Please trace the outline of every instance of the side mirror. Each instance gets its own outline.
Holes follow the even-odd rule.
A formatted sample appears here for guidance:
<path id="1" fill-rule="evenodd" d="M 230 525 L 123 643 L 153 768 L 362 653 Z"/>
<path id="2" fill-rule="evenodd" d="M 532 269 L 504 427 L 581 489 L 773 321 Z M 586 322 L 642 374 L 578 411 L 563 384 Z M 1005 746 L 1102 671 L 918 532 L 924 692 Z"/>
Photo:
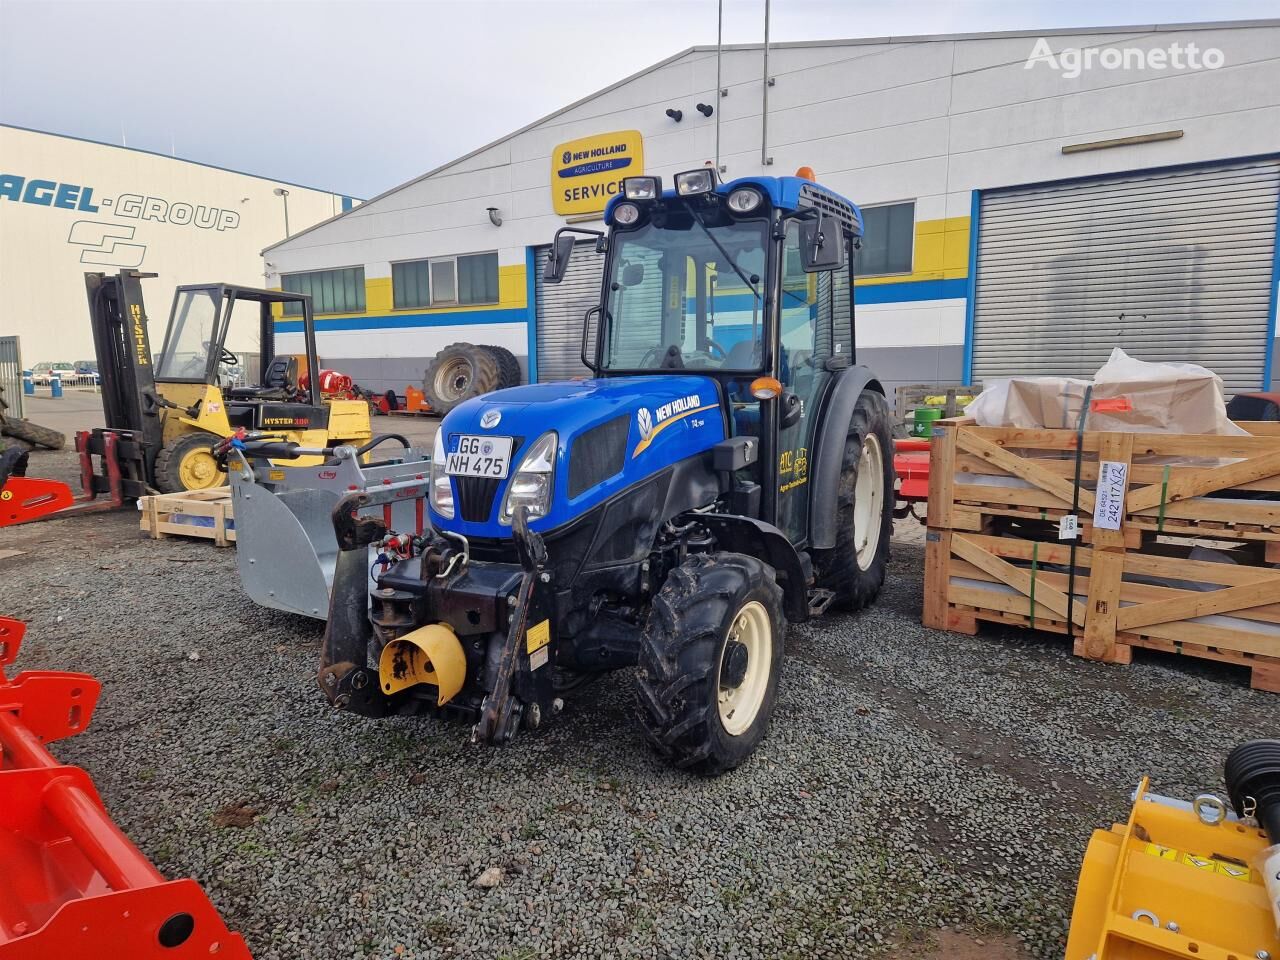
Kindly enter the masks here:
<path id="1" fill-rule="evenodd" d="M 544 281 L 548 283 L 559 283 L 564 279 L 573 250 L 575 241 L 572 235 L 563 234 L 557 235 L 553 243 L 552 250 L 544 271 Z"/>
<path id="2" fill-rule="evenodd" d="M 643 282 L 645 271 L 644 263 L 640 262 L 627 264 L 623 269 L 621 275 L 621 283 L 623 287 L 633 287 L 638 285 Z"/>
<path id="3" fill-rule="evenodd" d="M 844 265 L 845 246 L 841 224 L 835 217 L 822 213 L 817 219 L 805 222 L 801 227 L 800 246 L 803 270 L 807 273 L 821 272 L 839 269 Z"/>

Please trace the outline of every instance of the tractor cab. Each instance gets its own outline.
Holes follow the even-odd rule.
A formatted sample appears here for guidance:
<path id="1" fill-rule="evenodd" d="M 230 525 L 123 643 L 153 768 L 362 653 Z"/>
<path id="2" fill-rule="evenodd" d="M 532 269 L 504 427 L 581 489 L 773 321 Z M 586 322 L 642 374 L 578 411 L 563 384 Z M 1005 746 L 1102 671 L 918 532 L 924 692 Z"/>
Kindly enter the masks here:
<path id="1" fill-rule="evenodd" d="M 807 541 L 809 515 L 807 482 L 821 399 L 839 374 L 853 364 L 851 264 L 862 233 L 862 216 L 854 204 L 802 177 L 747 178 L 720 185 L 709 168 L 677 175 L 675 189 L 663 192 L 658 177 L 630 177 L 604 214 L 612 235 L 595 234 L 608 253 L 601 307 L 586 318 L 583 361 L 600 377 L 697 375 L 716 381 L 728 436 L 759 438 L 763 496 L 748 512 L 780 527 L 794 544 Z M 572 253 L 574 227 L 560 231 L 546 279 L 556 281 Z"/>

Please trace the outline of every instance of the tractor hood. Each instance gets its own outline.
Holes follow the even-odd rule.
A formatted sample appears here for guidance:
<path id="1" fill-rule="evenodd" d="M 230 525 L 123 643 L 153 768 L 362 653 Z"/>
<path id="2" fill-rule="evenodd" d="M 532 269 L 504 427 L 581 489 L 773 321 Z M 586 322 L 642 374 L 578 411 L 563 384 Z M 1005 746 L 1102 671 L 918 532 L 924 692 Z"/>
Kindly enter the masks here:
<path id="1" fill-rule="evenodd" d="M 725 423 L 718 385 L 712 378 L 689 375 L 664 375 L 534 384 L 497 391 L 459 405 L 443 419 L 440 429 L 446 460 L 465 437 L 512 438 L 512 450 L 506 477 L 499 479 L 452 476 L 455 516 L 449 519 L 432 512 L 432 523 L 441 528 L 475 537 L 511 537 L 511 527 L 498 521 L 507 487 L 529 449 L 545 432 L 556 431 L 558 442 L 550 513 L 531 522 L 533 530 L 553 530 L 670 464 L 701 453 L 725 437 Z"/>

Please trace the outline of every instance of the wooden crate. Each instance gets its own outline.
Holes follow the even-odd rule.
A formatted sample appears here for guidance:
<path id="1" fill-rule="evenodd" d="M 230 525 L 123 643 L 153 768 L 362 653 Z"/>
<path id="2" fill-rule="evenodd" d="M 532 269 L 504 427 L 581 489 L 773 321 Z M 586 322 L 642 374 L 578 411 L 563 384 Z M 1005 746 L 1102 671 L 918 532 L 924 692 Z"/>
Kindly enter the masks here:
<path id="1" fill-rule="evenodd" d="M 234 525 L 231 491 L 226 487 L 212 489 L 150 496 L 139 499 L 140 529 L 155 539 L 177 536 L 212 539 L 216 546 L 224 547 L 234 543 L 236 536 Z"/>
<path id="2" fill-rule="evenodd" d="M 1080 440 L 1079 491 L 1075 488 L 1077 435 L 1074 430 L 985 428 L 963 418 L 938 422 L 932 446 L 926 563 L 924 624 L 973 634 L 981 620 L 1071 634 L 1077 655 L 1110 662 L 1129 663 L 1135 646 L 1226 661 L 1251 668 L 1253 687 L 1280 692 L 1280 568 L 1269 566 L 1280 550 L 1280 424 L 1244 424 L 1254 435 L 1237 437 L 1086 432 Z M 1092 521 L 1100 460 L 1125 463 L 1128 473 L 1119 530 L 1094 529 Z M 1056 521 L 1074 510 L 1084 533 L 1076 547 L 1055 537 Z M 1214 562 L 1189 557 L 1193 547 L 1210 541 L 1235 562 Z M 1221 491 L 1231 500 L 1206 496 Z"/>

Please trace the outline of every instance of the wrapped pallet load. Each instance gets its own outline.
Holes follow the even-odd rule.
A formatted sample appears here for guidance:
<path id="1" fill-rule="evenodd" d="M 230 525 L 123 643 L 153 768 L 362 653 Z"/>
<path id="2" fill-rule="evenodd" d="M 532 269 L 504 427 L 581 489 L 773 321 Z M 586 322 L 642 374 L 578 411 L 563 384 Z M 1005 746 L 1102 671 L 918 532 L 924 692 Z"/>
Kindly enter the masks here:
<path id="1" fill-rule="evenodd" d="M 1033 428 L 1078 428 L 1086 394 L 1090 402 L 1083 429 L 1111 432 L 1248 435 L 1227 417 L 1222 379 L 1202 365 L 1174 362 L 1147 362 L 1131 357 L 1117 346 L 1092 381 L 1063 377 L 1017 377 L 994 382 L 964 410 L 982 426 Z"/>

